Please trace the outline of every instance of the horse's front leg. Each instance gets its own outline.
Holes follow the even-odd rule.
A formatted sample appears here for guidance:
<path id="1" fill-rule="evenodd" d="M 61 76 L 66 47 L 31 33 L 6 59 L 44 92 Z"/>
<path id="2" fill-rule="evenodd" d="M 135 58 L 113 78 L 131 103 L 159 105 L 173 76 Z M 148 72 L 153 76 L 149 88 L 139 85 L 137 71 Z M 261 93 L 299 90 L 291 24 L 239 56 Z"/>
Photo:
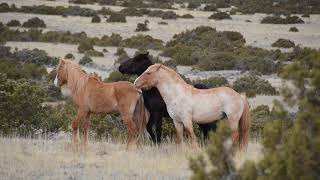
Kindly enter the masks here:
<path id="1" fill-rule="evenodd" d="M 183 125 L 180 121 L 174 120 L 173 120 L 176 131 L 176 144 L 181 144 L 183 139 Z"/>
<path id="2" fill-rule="evenodd" d="M 150 115 L 149 120 L 147 124 L 147 127 L 146 127 L 149 134 L 150 135 L 153 142 L 154 143 L 158 142 L 156 141 L 156 137 L 154 131 L 153 132 L 153 127 L 155 124 L 155 117 L 157 116 L 157 112 L 150 112 Z"/>
<path id="3" fill-rule="evenodd" d="M 135 123 L 133 121 L 132 116 L 126 114 L 122 114 L 122 118 L 124 122 L 124 123 L 127 127 L 128 133 L 128 137 L 127 148 L 128 148 L 130 144 L 131 144 L 134 137 L 135 131 L 136 130 Z"/>
<path id="4" fill-rule="evenodd" d="M 76 144 L 78 143 L 80 139 L 79 136 L 79 126 L 82 119 L 86 117 L 88 113 L 86 111 L 79 109 L 77 113 L 77 114 L 76 118 L 72 121 L 73 137 L 73 143 Z"/>
<path id="5" fill-rule="evenodd" d="M 85 147 L 88 143 L 89 132 L 90 126 L 90 114 L 89 112 L 85 118 L 84 117 L 83 128 L 83 139 L 84 137 L 83 145 L 85 145 Z"/>
<path id="6" fill-rule="evenodd" d="M 156 142 L 159 144 L 161 144 L 162 128 L 162 126 L 163 116 L 159 113 L 157 117 L 155 118 L 156 124 L 156 135 L 157 137 Z"/>
<path id="7" fill-rule="evenodd" d="M 186 117 L 188 118 L 184 119 L 183 124 L 187 132 L 189 138 L 191 142 L 192 147 L 197 148 L 199 148 L 198 141 L 197 143 L 197 138 L 195 134 L 193 129 L 193 125 L 192 122 L 191 117 Z"/>

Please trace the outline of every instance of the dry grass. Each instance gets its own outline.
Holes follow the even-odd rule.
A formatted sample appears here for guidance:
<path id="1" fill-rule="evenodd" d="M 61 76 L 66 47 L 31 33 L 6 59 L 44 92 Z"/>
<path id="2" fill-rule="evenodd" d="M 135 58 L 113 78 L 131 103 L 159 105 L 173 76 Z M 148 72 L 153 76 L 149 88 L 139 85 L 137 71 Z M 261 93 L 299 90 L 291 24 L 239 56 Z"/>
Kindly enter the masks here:
<path id="1" fill-rule="evenodd" d="M 57 139 L 53 140 L 45 139 L 6 138 L 5 138 L 3 136 L 0 140 L 0 179 L 68 179 L 188 179 L 191 173 L 188 167 L 188 158 L 203 153 L 204 149 L 198 150 L 194 150 L 186 145 L 177 146 L 172 143 L 166 143 L 159 147 L 147 145 L 143 145 L 126 150 L 126 145 L 123 143 L 116 143 L 109 141 L 91 141 L 87 150 L 80 148 L 76 150 L 71 144 L 69 138 Z M 247 154 L 242 157 L 238 156 L 235 157 L 236 166 L 240 167 L 244 159 L 259 160 L 261 155 L 261 148 L 259 144 L 250 144 Z"/>

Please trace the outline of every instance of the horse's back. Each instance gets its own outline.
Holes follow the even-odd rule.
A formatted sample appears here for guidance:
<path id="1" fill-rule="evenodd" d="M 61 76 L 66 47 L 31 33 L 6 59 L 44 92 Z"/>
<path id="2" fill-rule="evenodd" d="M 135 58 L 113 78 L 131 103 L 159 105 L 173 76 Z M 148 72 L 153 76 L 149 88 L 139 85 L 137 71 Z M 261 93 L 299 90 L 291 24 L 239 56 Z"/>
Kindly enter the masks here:
<path id="1" fill-rule="evenodd" d="M 118 81 L 111 84 L 114 86 L 115 92 L 115 96 L 116 96 L 119 103 L 126 103 L 129 101 L 137 101 L 137 100 L 139 97 L 139 91 L 131 82 L 125 81 Z"/>
<path id="2" fill-rule="evenodd" d="M 220 87 L 216 88 L 196 90 L 193 91 L 193 113 L 195 122 L 203 123 L 204 122 L 210 122 L 210 120 L 217 120 L 224 116 L 224 114 L 233 113 L 231 112 L 237 109 L 238 108 L 242 109 L 241 108 L 243 104 L 241 95 L 232 89 L 228 87 Z"/>

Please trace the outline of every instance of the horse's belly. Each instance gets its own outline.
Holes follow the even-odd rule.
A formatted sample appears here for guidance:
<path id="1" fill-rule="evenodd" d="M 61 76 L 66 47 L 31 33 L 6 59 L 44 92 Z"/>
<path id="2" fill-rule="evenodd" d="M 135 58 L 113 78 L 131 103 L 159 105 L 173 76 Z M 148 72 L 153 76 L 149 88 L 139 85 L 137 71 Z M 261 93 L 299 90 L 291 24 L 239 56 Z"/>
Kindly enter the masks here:
<path id="1" fill-rule="evenodd" d="M 219 103 L 212 103 L 212 101 L 207 103 L 204 101 L 194 106 L 193 107 L 193 121 L 197 123 L 206 123 L 213 122 L 213 121 L 221 119 L 223 115 L 223 108 L 221 104 Z"/>
<path id="2" fill-rule="evenodd" d="M 201 123 L 199 124 L 214 122 L 212 121 L 218 120 L 222 118 L 222 112 L 203 112 L 205 113 L 198 114 L 194 114 L 193 117 L 193 121 L 197 123 Z"/>

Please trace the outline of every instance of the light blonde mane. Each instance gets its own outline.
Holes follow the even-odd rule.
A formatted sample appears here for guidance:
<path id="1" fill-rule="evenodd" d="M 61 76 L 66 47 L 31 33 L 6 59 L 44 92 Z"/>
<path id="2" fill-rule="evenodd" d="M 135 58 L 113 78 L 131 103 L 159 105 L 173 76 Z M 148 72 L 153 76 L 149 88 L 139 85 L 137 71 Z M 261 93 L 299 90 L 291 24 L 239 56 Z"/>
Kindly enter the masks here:
<path id="1" fill-rule="evenodd" d="M 186 84 L 187 84 L 183 78 L 176 72 L 172 69 L 165 66 L 161 64 L 157 64 L 159 67 L 160 65 L 160 68 L 165 70 L 172 76 L 169 78 L 173 78 Z"/>
<path id="2" fill-rule="evenodd" d="M 76 96 L 81 95 L 90 77 L 90 76 L 85 73 L 82 71 L 80 66 L 76 63 L 68 60 L 64 60 L 66 68 L 67 84 L 68 88 L 72 91 L 72 94 Z"/>

